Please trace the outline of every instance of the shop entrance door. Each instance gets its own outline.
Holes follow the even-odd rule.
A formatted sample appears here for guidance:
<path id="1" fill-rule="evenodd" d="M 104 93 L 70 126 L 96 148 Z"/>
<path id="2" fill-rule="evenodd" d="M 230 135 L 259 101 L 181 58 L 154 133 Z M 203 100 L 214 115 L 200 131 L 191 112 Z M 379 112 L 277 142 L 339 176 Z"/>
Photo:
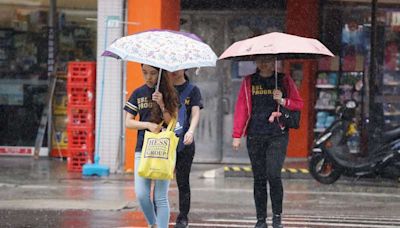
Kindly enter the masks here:
<path id="1" fill-rule="evenodd" d="M 204 108 L 201 112 L 200 121 L 195 134 L 195 145 L 196 147 L 195 162 L 206 163 L 216 163 L 220 162 L 222 158 L 221 153 L 222 130 L 221 119 L 221 104 L 220 106 L 221 98 L 221 80 L 216 79 L 219 77 L 214 77 L 214 79 L 211 79 L 200 82 L 195 82 L 195 85 L 200 89 L 202 97 L 202 101 Z M 193 77 L 194 79 L 197 77 Z"/>
<path id="2" fill-rule="evenodd" d="M 241 146 L 238 152 L 232 149 L 232 138 L 233 118 L 237 97 L 242 80 L 241 78 L 236 79 L 226 80 L 227 85 L 225 85 L 225 88 L 231 88 L 224 91 L 223 98 L 223 104 L 222 102 L 223 110 L 223 144 L 222 148 L 223 154 L 223 158 L 222 162 L 227 163 L 242 163 L 249 164 L 250 162 L 247 151 L 246 146 L 246 137 L 242 137 L 241 142 Z"/>
<path id="3" fill-rule="evenodd" d="M 250 163 L 247 152 L 245 138 L 242 139 L 242 148 L 237 152 L 232 150 L 232 132 L 234 108 L 238 92 L 242 79 L 241 75 L 246 75 L 248 70 L 254 68 L 249 62 L 242 65 L 236 64 L 232 61 L 227 61 L 217 61 L 217 66 L 208 72 L 201 72 L 208 69 L 202 69 L 199 75 L 191 77 L 192 82 L 199 87 L 203 98 L 204 108 L 201 112 L 200 122 L 195 134 L 196 149 L 195 162 L 206 162 L 239 163 L 248 164 Z M 180 30 L 192 32 L 204 38 L 204 42 L 210 45 L 216 53 L 220 54 L 230 45 L 236 41 L 245 39 L 260 33 L 265 33 L 275 31 L 282 31 L 284 26 L 284 9 L 273 10 L 266 9 L 258 14 L 248 11 L 244 12 L 238 11 L 212 11 L 205 13 L 208 11 L 182 11 Z"/>

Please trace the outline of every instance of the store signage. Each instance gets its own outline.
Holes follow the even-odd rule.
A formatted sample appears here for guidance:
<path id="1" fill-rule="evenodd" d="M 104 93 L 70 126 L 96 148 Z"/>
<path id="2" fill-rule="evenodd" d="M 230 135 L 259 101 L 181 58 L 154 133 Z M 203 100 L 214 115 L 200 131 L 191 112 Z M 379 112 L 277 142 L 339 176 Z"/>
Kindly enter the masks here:
<path id="1" fill-rule="evenodd" d="M 32 155 L 33 153 L 34 148 L 32 147 L 6 147 L 2 146 L 1 148 L 0 146 L 0 155 Z"/>
<path id="2" fill-rule="evenodd" d="M 32 156 L 34 153 L 34 147 L 28 147 L 10 146 L 0 146 L 0 157 L 1 155 L 10 156 Z M 41 147 L 39 152 L 39 156 L 48 156 L 48 148 L 46 147 Z"/>

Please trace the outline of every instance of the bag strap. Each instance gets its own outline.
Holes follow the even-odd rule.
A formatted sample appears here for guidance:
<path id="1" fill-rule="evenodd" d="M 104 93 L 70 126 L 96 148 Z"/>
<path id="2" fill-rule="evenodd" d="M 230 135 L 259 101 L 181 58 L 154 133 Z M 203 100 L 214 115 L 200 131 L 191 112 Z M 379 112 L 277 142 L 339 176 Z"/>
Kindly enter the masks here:
<path id="1" fill-rule="evenodd" d="M 174 128 L 175 130 L 176 122 L 178 121 L 174 118 L 172 118 L 169 123 L 167 127 L 166 131 L 173 131 Z"/>
<path id="2" fill-rule="evenodd" d="M 184 103 L 185 100 L 188 95 L 189 97 L 189 95 L 194 87 L 192 84 L 188 83 L 184 90 L 180 93 L 180 103 Z"/>

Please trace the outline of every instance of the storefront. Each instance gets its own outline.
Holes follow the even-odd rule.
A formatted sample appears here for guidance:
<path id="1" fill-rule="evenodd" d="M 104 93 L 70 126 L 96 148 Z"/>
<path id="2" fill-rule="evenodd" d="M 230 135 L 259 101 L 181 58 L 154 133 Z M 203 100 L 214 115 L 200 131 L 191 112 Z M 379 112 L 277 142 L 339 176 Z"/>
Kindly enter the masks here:
<path id="1" fill-rule="evenodd" d="M 219 54 L 233 42 L 256 34 L 279 31 L 320 39 L 338 57 L 316 61 L 285 61 L 281 67 L 282 71 L 291 73 L 298 85 L 306 106 L 302 112 L 301 129 L 292 131 L 288 157 L 306 158 L 315 135 L 328 126 L 334 119 L 334 108 L 350 97 L 367 104 L 360 114 L 370 116 L 368 96 L 360 96 L 369 93 L 371 87 L 368 82 L 370 67 L 371 2 L 337 0 L 323 1 L 313 0 L 300 2 L 296 0 L 278 1 L 242 1 L 180 0 L 170 1 L 154 0 L 150 1 L 132 0 L 124 1 L 86 0 L 82 1 L 57 1 L 57 43 L 56 68 L 58 80 L 53 106 L 53 156 L 65 156 L 66 138 L 65 134 L 66 112 L 66 100 L 65 85 L 66 63 L 73 60 L 97 61 L 97 71 L 103 73 L 107 87 L 102 91 L 98 81 L 97 89 L 105 94 L 103 110 L 109 110 L 103 115 L 99 148 L 103 161 L 114 166 L 117 157 L 124 161 L 126 170 L 133 167 L 134 131 L 124 131 L 122 107 L 124 97 L 143 82 L 140 76 L 140 67 L 136 64 L 126 64 L 126 68 L 115 60 L 104 60 L 99 53 L 113 40 L 123 35 L 154 28 L 180 29 L 198 34 Z M 0 127 L 0 153 L 29 153 L 34 145 L 48 87 L 48 27 L 49 1 L 40 0 L 30 1 L 0 1 Z M 231 140 L 232 114 L 238 86 L 245 71 L 251 69 L 251 63 L 234 63 L 219 60 L 216 68 L 205 68 L 191 78 L 202 90 L 205 107 L 196 136 L 198 148 L 195 162 L 247 162 L 247 156 L 244 152 L 233 154 L 230 145 Z M 377 13 L 377 31 L 379 35 L 376 45 L 377 69 L 375 101 L 380 102 L 382 109 L 382 122 L 389 126 L 399 125 L 400 119 L 399 111 L 400 57 L 400 5 L 393 0 L 379 1 Z M 358 81 L 364 81 L 363 91 L 353 91 Z M 122 85 L 126 77 L 126 88 Z M 47 146 L 47 138 L 42 146 Z M 108 23 L 111 19 L 117 23 Z"/>
<path id="2" fill-rule="evenodd" d="M 48 21 L 50 10 L 48 1 L 34 0 L 36 1 L 0 1 L 0 8 L 0 135 L 0 154 L 30 154 L 34 145 L 49 86 L 48 67 L 49 28 Z M 66 74 L 66 65 L 68 61 L 79 60 L 96 61 L 96 37 L 97 25 L 87 18 L 97 18 L 97 8 L 96 1 L 89 1 L 57 1 L 57 17 L 55 47 L 56 47 L 55 68 L 57 79 L 53 107 L 53 138 L 52 147 L 56 149 L 55 153 L 49 153 L 55 156 L 65 156 L 66 140 L 65 134 L 66 112 L 66 101 L 67 101 L 65 84 Z M 47 136 L 43 141 L 43 148 L 48 145 Z"/>
<path id="3" fill-rule="evenodd" d="M 317 134 L 330 126 L 335 119 L 335 110 L 338 105 L 343 105 L 345 101 L 352 99 L 357 100 L 357 119 L 348 143 L 352 153 L 359 153 L 359 147 L 362 134 L 361 130 L 363 126 L 370 130 L 362 137 L 370 137 L 376 129 L 385 130 L 400 126 L 400 55 L 399 51 L 400 39 L 400 4 L 392 1 L 379 1 L 376 12 L 376 27 L 372 29 L 372 6 L 370 1 L 362 3 L 329 1 L 321 8 L 321 39 L 335 54 L 336 58 L 326 58 L 319 61 L 315 90 L 317 95 L 315 108 L 316 123 L 313 131 Z M 371 45 L 371 33 L 375 30 L 378 35 L 373 48 Z M 371 54 L 374 50 L 375 67 L 371 69 Z"/>
<path id="4" fill-rule="evenodd" d="M 281 31 L 319 39 L 335 53 L 335 58 L 312 61 L 286 61 L 282 67 L 283 72 L 291 73 L 298 85 L 306 106 L 302 113 L 301 129 L 292 132 L 288 155 L 292 157 L 305 158 L 310 151 L 314 137 L 331 124 L 335 118 L 334 109 L 350 96 L 361 102 L 368 102 L 368 96 L 361 97 L 362 93 L 369 94 L 368 79 L 364 82 L 363 91 L 350 91 L 358 81 L 369 78 L 370 41 L 371 27 L 371 1 L 359 0 L 301 1 L 255 1 L 250 4 L 244 4 L 244 1 L 234 1 L 234 5 L 223 1 L 187 1 L 181 0 L 181 10 L 180 29 L 198 34 L 218 53 L 238 39 L 242 39 L 255 33 L 263 33 L 271 31 Z M 232 124 L 232 113 L 240 76 L 241 68 L 240 64 L 232 64 L 219 61 L 215 69 L 203 69 L 198 76 L 191 77 L 202 89 L 206 107 L 203 112 L 203 117 L 196 136 L 199 145 L 204 145 L 208 148 L 199 151 L 196 156 L 197 161 L 226 162 L 246 162 L 246 153 L 232 154 L 230 132 Z M 378 95 L 399 94 L 396 69 L 397 47 L 399 41 L 397 9 L 400 7 L 396 1 L 379 1 L 378 10 L 378 34 L 385 34 L 378 43 L 376 49 L 385 51 L 378 52 L 378 70 L 377 78 L 380 83 Z M 398 97 L 376 96 L 383 101 L 384 123 L 392 125 L 398 122 Z M 367 115 L 369 108 L 365 108 L 358 113 Z M 127 144 L 127 155 L 132 146 Z M 160 23 L 162 28 L 168 27 Z M 133 9 L 128 11 L 134 13 Z"/>
<path id="5" fill-rule="evenodd" d="M 186 31 L 195 33 L 204 39 L 204 42 L 208 43 L 218 55 L 226 48 L 235 41 L 259 34 L 275 31 L 289 32 L 312 37 L 317 37 L 318 19 L 318 1 L 310 1 L 300 4 L 296 1 L 254 1 L 250 4 L 246 1 L 234 1 L 235 4 L 229 4 L 233 1 L 181 1 L 180 6 L 180 29 Z M 190 75 L 190 78 L 201 90 L 205 107 L 202 113 L 202 117 L 195 136 L 197 150 L 195 162 L 232 162 L 245 163 L 249 162 L 244 144 L 241 152 L 233 153 L 231 145 L 231 135 L 233 111 L 237 93 L 242 77 L 247 69 L 251 69 L 251 63 L 236 63 L 228 61 L 218 61 L 216 68 L 202 68 L 197 75 Z M 310 80 L 314 77 L 316 68 L 308 61 L 298 61 L 291 64 L 281 66 L 281 70 L 296 71 L 298 76 L 296 80 L 306 100 L 306 110 L 302 120 L 302 129 L 293 132 L 291 138 L 303 138 L 307 135 L 315 121 L 307 119 L 308 114 L 313 108 L 312 102 L 307 99 L 314 90 L 310 91 Z M 305 157 L 312 142 L 312 138 L 308 137 L 304 140 L 293 141 L 290 156 L 299 157 Z M 133 144 L 132 140 L 135 136 L 127 130 L 126 140 L 126 167 L 131 169 L 133 162 Z M 140 74 L 140 70 L 134 64 L 128 66 L 128 81 L 127 92 L 129 93 L 143 81 L 136 78 L 135 85 L 129 83 L 133 74 Z M 172 4 L 165 6 L 161 3 L 162 8 L 169 8 L 168 12 L 161 11 L 161 15 L 167 17 L 166 21 L 173 22 L 177 19 L 168 18 L 171 7 L 176 9 L 177 5 Z M 128 26 L 128 34 L 150 28 L 148 27 Z M 138 1 L 128 1 L 128 11 L 128 15 L 138 13 L 135 9 L 140 9 L 137 5 L 131 8 L 129 5 Z M 174 28 L 175 23 L 165 24 L 161 21 L 154 24 L 162 28 Z M 144 14 L 140 17 L 128 17 L 128 22 L 139 18 L 139 22 L 148 23 L 149 19 L 144 19 Z M 140 12 L 146 12 L 146 6 L 141 6 Z M 297 17 L 299 8 L 302 13 Z M 313 13 L 308 12 L 311 7 Z M 150 13 L 146 18 L 151 18 Z"/>

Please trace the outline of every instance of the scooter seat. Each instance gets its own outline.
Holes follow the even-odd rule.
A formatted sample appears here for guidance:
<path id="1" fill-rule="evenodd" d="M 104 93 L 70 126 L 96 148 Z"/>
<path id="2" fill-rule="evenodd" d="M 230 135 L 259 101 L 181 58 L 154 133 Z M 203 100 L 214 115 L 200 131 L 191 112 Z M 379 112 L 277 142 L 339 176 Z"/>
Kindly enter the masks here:
<path id="1" fill-rule="evenodd" d="M 400 138 L 400 127 L 399 127 L 383 132 L 382 136 L 383 136 L 384 141 L 389 141 L 393 139 Z"/>

